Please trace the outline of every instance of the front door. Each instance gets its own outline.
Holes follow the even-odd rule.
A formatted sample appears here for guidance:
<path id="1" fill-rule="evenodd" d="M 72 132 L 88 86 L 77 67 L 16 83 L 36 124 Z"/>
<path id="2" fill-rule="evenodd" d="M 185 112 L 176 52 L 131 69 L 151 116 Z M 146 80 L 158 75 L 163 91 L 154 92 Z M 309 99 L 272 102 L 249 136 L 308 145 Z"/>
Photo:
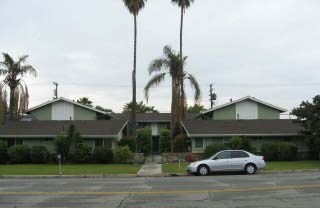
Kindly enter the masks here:
<path id="1" fill-rule="evenodd" d="M 153 136 L 152 139 L 152 153 L 154 154 L 158 154 L 159 152 L 159 136 Z"/>
<path id="2" fill-rule="evenodd" d="M 231 152 L 232 162 L 232 170 L 239 171 L 240 171 L 244 170 L 245 166 L 247 163 L 249 159 L 249 155 L 245 152 L 241 151 L 233 151 Z"/>

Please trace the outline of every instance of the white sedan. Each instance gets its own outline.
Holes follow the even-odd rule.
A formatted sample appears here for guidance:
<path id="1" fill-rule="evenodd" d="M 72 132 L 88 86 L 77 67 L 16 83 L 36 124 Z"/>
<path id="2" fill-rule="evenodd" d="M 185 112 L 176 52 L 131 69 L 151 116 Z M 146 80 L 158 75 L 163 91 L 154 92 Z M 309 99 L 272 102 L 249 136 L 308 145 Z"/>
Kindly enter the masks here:
<path id="1" fill-rule="evenodd" d="M 257 170 L 265 168 L 266 164 L 263 156 L 258 156 L 243 150 L 225 150 L 217 153 L 208 159 L 195 162 L 192 163 L 188 166 L 187 171 L 188 173 L 193 174 L 201 175 L 202 176 L 207 175 L 211 172 L 228 171 L 243 171 L 249 174 L 255 174 Z"/>

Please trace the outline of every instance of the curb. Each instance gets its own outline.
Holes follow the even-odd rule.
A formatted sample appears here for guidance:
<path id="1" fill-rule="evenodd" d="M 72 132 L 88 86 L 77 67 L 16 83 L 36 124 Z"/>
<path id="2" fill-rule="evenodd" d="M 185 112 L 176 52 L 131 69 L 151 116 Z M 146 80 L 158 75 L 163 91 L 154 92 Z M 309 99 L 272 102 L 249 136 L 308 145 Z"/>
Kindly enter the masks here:
<path id="1" fill-rule="evenodd" d="M 137 177 L 137 175 L 135 174 L 108 174 L 104 175 L 0 175 L 0 179 L 41 179 L 60 178 L 109 178 L 113 177 L 124 178 L 130 178 Z"/>

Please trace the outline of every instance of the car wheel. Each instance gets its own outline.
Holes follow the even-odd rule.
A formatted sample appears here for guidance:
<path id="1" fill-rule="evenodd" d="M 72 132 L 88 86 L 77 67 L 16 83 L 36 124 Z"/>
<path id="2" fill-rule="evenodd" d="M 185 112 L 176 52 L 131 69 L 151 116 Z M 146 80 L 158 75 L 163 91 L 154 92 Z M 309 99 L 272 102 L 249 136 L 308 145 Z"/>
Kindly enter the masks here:
<path id="1" fill-rule="evenodd" d="M 249 165 L 246 165 L 245 170 L 246 173 L 250 175 L 252 175 L 256 173 L 256 169 L 255 165 L 251 164 L 247 164 Z"/>
<path id="2" fill-rule="evenodd" d="M 203 176 L 204 176 L 208 175 L 210 171 L 209 172 L 209 168 L 205 165 L 200 165 L 202 166 L 199 166 L 197 171 L 198 175 Z"/>

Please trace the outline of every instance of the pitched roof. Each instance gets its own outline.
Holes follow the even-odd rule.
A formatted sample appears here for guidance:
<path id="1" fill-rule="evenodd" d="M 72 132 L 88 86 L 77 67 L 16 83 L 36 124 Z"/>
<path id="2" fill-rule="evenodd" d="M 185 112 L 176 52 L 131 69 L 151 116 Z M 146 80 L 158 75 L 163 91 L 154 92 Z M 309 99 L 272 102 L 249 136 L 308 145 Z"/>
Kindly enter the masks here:
<path id="1" fill-rule="evenodd" d="M 211 109 L 201 112 L 201 114 L 206 114 L 206 113 L 214 111 L 231 105 L 237 103 L 241 102 L 245 100 L 251 100 L 253 101 L 269 107 L 277 110 L 281 112 L 285 112 L 288 110 L 271 104 L 255 98 L 256 97 L 247 96 L 242 98 L 241 98 L 228 103 L 223 104 L 219 106 L 217 106 Z"/>
<path id="2" fill-rule="evenodd" d="M 279 136 L 289 136 L 298 135 L 303 128 L 297 123 L 293 120 L 285 119 L 274 119 L 264 120 L 259 119 L 255 120 L 193 120 L 183 121 L 183 126 L 189 137 L 207 137 L 230 136 Z"/>
<path id="3" fill-rule="evenodd" d="M 65 102 L 73 104 L 90 110 L 93 111 L 97 112 L 101 114 L 107 115 L 109 113 L 107 113 L 103 111 L 98 110 L 98 109 L 81 104 L 65 98 L 61 97 L 60 98 L 54 99 L 41 104 L 31 108 L 26 111 L 28 113 L 37 109 L 53 103 L 61 101 L 65 101 Z"/>
<path id="4" fill-rule="evenodd" d="M 137 122 L 170 122 L 171 118 L 171 113 L 138 113 L 137 112 L 136 117 Z M 130 118 L 130 113 L 119 113 L 117 114 L 112 114 L 116 117 L 120 119 L 129 120 Z M 195 118 L 198 114 L 199 113 L 187 113 L 186 115 L 186 119 L 191 119 Z"/>
<path id="5" fill-rule="evenodd" d="M 0 127 L 0 138 L 9 138 L 26 137 L 31 138 L 44 137 L 53 138 L 60 134 L 66 133 L 71 122 L 69 121 L 16 121 L 14 122 L 8 122 Z M 119 138 L 120 134 L 127 123 L 127 121 L 121 120 L 94 120 L 90 121 L 72 121 L 72 122 L 83 137 L 88 138 Z"/>

